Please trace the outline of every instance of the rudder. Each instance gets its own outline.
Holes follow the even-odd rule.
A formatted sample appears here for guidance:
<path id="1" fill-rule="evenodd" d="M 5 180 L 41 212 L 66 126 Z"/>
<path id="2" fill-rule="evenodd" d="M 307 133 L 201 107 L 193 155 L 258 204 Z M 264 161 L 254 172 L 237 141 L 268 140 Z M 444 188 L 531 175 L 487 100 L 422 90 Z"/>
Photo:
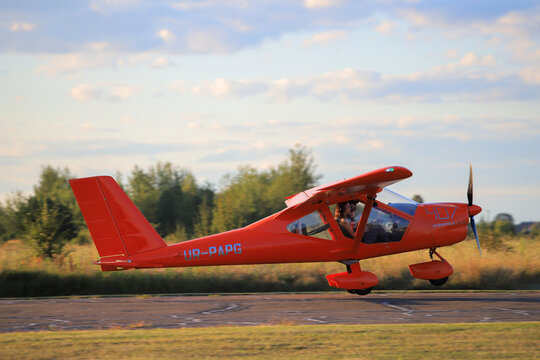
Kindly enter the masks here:
<path id="1" fill-rule="evenodd" d="M 69 180 L 71 186 L 100 257 L 124 256 L 128 258 L 134 255 L 167 246 L 163 240 L 156 231 L 128 197 L 112 177 L 106 176 L 91 177 Z"/>

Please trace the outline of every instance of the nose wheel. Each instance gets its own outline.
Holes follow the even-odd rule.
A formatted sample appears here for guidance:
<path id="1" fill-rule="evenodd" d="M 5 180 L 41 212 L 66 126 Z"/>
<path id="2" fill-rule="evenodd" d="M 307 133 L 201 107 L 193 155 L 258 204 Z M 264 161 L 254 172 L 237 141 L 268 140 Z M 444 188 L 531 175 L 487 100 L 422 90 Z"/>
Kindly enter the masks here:
<path id="1" fill-rule="evenodd" d="M 431 261 L 410 265 L 409 266 L 410 271 L 412 276 L 418 279 L 428 280 L 431 284 L 436 286 L 440 286 L 446 283 L 449 277 L 449 276 L 453 274 L 453 268 L 440 254 L 439 255 L 434 247 L 429 250 L 429 254 Z M 434 260 L 432 255 L 436 255 L 440 260 Z"/>
<path id="2" fill-rule="evenodd" d="M 429 279 L 429 281 L 432 285 L 437 286 L 441 286 L 446 283 L 449 278 L 450 277 L 443 277 L 445 278 L 438 279 L 432 280 L 434 279 Z"/>
<path id="3" fill-rule="evenodd" d="M 361 295 L 361 296 L 369 294 L 372 291 L 373 287 L 368 287 L 370 288 L 362 289 L 347 289 L 347 292 L 354 294 Z"/>

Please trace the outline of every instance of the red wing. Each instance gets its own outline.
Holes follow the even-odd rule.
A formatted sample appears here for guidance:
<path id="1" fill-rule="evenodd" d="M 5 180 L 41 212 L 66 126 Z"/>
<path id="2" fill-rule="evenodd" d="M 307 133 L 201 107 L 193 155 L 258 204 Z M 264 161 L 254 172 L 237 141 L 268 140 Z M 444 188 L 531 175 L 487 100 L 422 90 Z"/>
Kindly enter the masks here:
<path id="1" fill-rule="evenodd" d="M 362 194 L 366 194 L 388 186 L 399 181 L 412 176 L 412 172 L 404 167 L 395 166 L 381 168 L 349 179 L 335 182 L 323 185 L 310 189 L 287 198 L 285 200 L 287 207 L 293 207 L 302 203 L 309 199 L 316 198 L 323 198 L 329 201 L 331 198 L 353 193 Z"/>

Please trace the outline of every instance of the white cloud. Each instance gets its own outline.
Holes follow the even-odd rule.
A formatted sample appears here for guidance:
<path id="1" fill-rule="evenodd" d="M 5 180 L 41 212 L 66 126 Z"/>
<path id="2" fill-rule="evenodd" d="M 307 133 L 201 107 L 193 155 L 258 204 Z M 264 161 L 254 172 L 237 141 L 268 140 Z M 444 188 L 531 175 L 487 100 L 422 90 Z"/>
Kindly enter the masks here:
<path id="1" fill-rule="evenodd" d="M 69 54 L 54 55 L 50 57 L 49 63 L 41 65 L 35 70 L 38 73 L 44 73 L 50 76 L 55 76 L 63 74 L 70 74 L 75 73 L 81 70 L 92 69 L 103 67 L 115 67 L 117 63 L 115 58 L 104 54 L 78 53 L 67 53 Z"/>
<path id="2" fill-rule="evenodd" d="M 449 49 L 444 52 L 446 53 L 444 53 L 447 58 L 454 59 L 458 57 L 459 55 L 459 50 L 455 49 Z"/>
<path id="3" fill-rule="evenodd" d="M 382 34 L 387 35 L 391 34 L 393 31 L 395 27 L 395 23 L 391 21 L 383 21 L 376 27 L 376 31 Z"/>
<path id="4" fill-rule="evenodd" d="M 522 79 L 511 73 L 499 73 L 486 68 L 495 62 L 491 55 L 479 56 L 471 52 L 462 58 L 460 62 L 437 66 L 427 71 L 398 75 L 386 75 L 374 72 L 345 69 L 312 76 L 260 81 L 256 80 L 233 80 L 220 78 L 212 81 L 206 81 L 192 87 L 192 93 L 202 95 L 210 95 L 222 98 L 227 97 L 237 97 L 261 94 L 276 102 L 288 101 L 301 96 L 309 96 L 325 101 L 336 98 L 346 101 L 377 100 L 387 102 L 418 102 L 459 101 L 476 102 L 502 100 L 530 99 L 537 97 L 540 92 L 540 87 L 531 87 L 524 82 L 536 84 L 536 70 L 528 69 L 521 73 Z"/>
<path id="5" fill-rule="evenodd" d="M 152 60 L 152 53 L 142 53 L 134 54 L 118 52 L 114 51 L 112 43 L 106 42 L 98 42 L 84 45 L 84 52 L 68 53 L 56 55 L 42 55 L 41 57 L 48 61 L 35 69 L 36 73 L 52 76 L 65 75 L 77 75 L 80 71 L 104 68 L 116 69 L 124 67 L 137 65 L 142 63 L 152 67 L 159 67 L 170 66 L 174 65 L 164 58 L 160 57 Z"/>
<path id="6" fill-rule="evenodd" d="M 373 148 L 378 149 L 384 148 L 385 144 L 383 141 L 377 140 L 367 140 L 366 142 L 369 146 Z"/>
<path id="7" fill-rule="evenodd" d="M 3 138 L 0 142 L 0 156 L 5 157 L 20 157 L 26 155 L 28 150 L 29 144 L 21 140 L 12 140 Z"/>
<path id="8" fill-rule="evenodd" d="M 86 131 L 91 130 L 95 128 L 95 125 L 91 123 L 85 122 L 87 123 L 82 124 L 80 127 L 81 129 Z"/>
<path id="9" fill-rule="evenodd" d="M 207 8 L 213 5 L 211 1 L 190 1 L 192 2 L 183 1 L 181 2 L 177 2 L 172 4 L 171 6 L 176 9 L 178 10 L 185 11 L 191 11 L 191 10 Z"/>
<path id="10" fill-rule="evenodd" d="M 161 57 L 159 57 L 154 60 L 152 64 L 152 67 L 156 68 L 160 68 L 169 67 L 173 65 L 168 59 Z"/>
<path id="11" fill-rule="evenodd" d="M 90 8 L 95 11 L 103 13 L 114 11 L 122 10 L 131 8 L 140 4 L 140 0 L 93 0 L 90 4 Z"/>
<path id="12" fill-rule="evenodd" d="M 134 121 L 132 117 L 128 116 L 124 116 L 121 118 L 121 122 L 124 124 L 130 124 L 134 122 L 132 121 Z"/>
<path id="13" fill-rule="evenodd" d="M 108 52 L 112 50 L 112 44 L 109 42 L 104 41 L 100 42 L 94 42 L 88 43 L 83 45 L 83 48 L 87 51 L 94 53 L 99 53 Z"/>
<path id="14" fill-rule="evenodd" d="M 533 62 L 540 60 L 540 49 L 537 44 L 538 39 L 537 35 L 540 31 L 540 7 L 533 7 L 522 11 L 509 11 L 498 17 L 485 19 L 481 17 L 471 19 L 467 17 L 456 17 L 437 10 L 423 12 L 415 9 L 398 10 L 397 13 L 411 24 L 415 30 L 425 30 L 432 34 L 434 30 L 439 31 L 445 36 L 452 39 L 465 38 L 470 38 L 473 33 L 475 37 L 483 37 L 487 45 L 492 46 L 503 45 L 516 61 Z"/>
<path id="15" fill-rule="evenodd" d="M 224 97 L 230 95 L 233 87 L 232 82 L 224 79 L 219 78 L 211 82 L 207 82 L 199 86 L 194 87 L 193 93 L 198 94 L 208 93 L 214 96 L 219 97 Z"/>
<path id="16" fill-rule="evenodd" d="M 175 91 L 177 91 L 181 93 L 184 93 L 188 91 L 188 83 L 183 80 L 177 80 L 169 85 L 169 88 Z"/>
<path id="17" fill-rule="evenodd" d="M 98 99 L 101 95 L 101 89 L 98 88 L 92 85 L 86 84 L 81 84 L 71 89 L 70 96 L 74 99 L 81 101 L 86 101 L 92 99 Z"/>
<path id="18" fill-rule="evenodd" d="M 187 51 L 194 53 L 209 53 L 216 54 L 227 53 L 229 50 L 225 44 L 226 43 L 221 41 L 221 36 L 218 32 L 210 31 L 195 31 L 190 33 L 186 35 L 185 43 Z"/>
<path id="19" fill-rule="evenodd" d="M 310 38 L 304 41 L 303 44 L 306 47 L 310 47 L 314 45 L 321 45 L 326 44 L 333 41 L 346 39 L 349 34 L 345 31 L 341 31 L 335 30 L 337 31 L 333 31 L 323 32 L 315 34 Z"/>
<path id="20" fill-rule="evenodd" d="M 424 14 L 417 10 L 410 8 L 412 9 L 400 10 L 398 12 L 399 14 L 413 24 L 414 26 L 423 28 L 424 27 L 437 27 L 441 24 L 437 22 L 434 17 L 429 14 Z"/>
<path id="21" fill-rule="evenodd" d="M 519 72 L 519 76 L 527 83 L 536 84 L 540 85 L 540 66 L 536 66 L 532 67 L 526 68 Z"/>
<path id="22" fill-rule="evenodd" d="M 137 93 L 138 93 L 138 91 L 137 87 L 133 86 L 123 85 L 125 86 L 113 86 L 110 91 L 109 93 L 109 97 L 113 100 L 119 101 L 126 100 L 130 98 Z"/>
<path id="23" fill-rule="evenodd" d="M 102 85 L 80 84 L 72 89 L 70 92 L 71 97 L 76 100 L 83 101 L 103 99 L 111 101 L 123 101 L 129 99 L 139 92 L 138 88 L 134 86 L 124 85 L 111 85 L 113 86 Z"/>
<path id="24" fill-rule="evenodd" d="M 397 122 L 397 127 L 400 128 L 405 128 L 413 125 L 417 123 L 419 121 L 413 116 L 406 116 L 399 118 Z"/>
<path id="25" fill-rule="evenodd" d="M 23 22 L 15 22 L 11 24 L 10 28 L 9 28 L 11 32 L 29 32 L 35 29 L 36 28 L 36 24 L 27 23 Z"/>
<path id="26" fill-rule="evenodd" d="M 223 98 L 233 96 L 239 96 L 254 95 L 262 93 L 268 90 L 270 84 L 260 81 L 236 80 L 230 80 L 219 78 L 212 81 L 206 81 L 198 85 L 192 87 L 192 93 L 200 95 L 211 95 L 219 98 Z"/>
<path id="27" fill-rule="evenodd" d="M 170 43 L 174 41 L 175 40 L 175 36 L 170 30 L 166 29 L 163 29 L 157 32 L 156 36 L 162 39 L 165 43 Z"/>
<path id="28" fill-rule="evenodd" d="M 304 0 L 304 7 L 312 9 L 313 8 L 322 8 L 333 7 L 341 4 L 341 0 Z"/>
<path id="29" fill-rule="evenodd" d="M 473 52 L 469 52 L 459 61 L 459 65 L 466 66 L 490 66 L 494 64 L 494 59 L 492 55 L 479 56 L 477 55 Z"/>

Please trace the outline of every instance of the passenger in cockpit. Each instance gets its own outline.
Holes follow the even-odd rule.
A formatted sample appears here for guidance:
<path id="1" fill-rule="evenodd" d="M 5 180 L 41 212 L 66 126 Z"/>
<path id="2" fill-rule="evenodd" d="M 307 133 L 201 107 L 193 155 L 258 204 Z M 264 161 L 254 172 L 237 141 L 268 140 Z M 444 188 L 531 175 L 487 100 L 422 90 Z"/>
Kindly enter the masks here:
<path id="1" fill-rule="evenodd" d="M 337 204 L 335 212 L 335 219 L 342 231 L 344 235 L 350 238 L 354 238 L 355 233 L 353 227 L 353 221 L 350 220 L 355 218 L 353 218 L 353 213 L 351 204 L 347 201 L 348 202 L 342 202 Z"/>

